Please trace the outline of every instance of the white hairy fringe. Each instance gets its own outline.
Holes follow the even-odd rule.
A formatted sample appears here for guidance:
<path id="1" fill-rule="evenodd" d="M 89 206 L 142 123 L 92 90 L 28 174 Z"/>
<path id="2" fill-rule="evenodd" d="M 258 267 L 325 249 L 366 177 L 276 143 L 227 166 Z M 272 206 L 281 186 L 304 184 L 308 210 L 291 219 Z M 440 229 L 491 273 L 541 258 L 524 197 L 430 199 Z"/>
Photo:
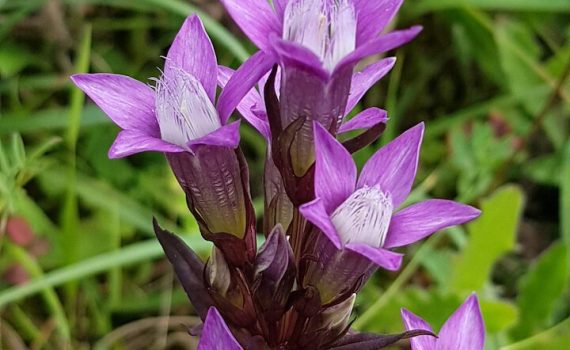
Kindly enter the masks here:
<path id="1" fill-rule="evenodd" d="M 216 130 L 221 127 L 220 119 L 214 106 L 200 82 L 192 75 L 180 68 L 167 74 L 163 74 L 161 78 L 156 80 L 156 113 L 161 133 L 161 138 L 165 141 L 178 145 L 185 148 L 188 142 L 204 136 Z"/>
<path id="2" fill-rule="evenodd" d="M 318 56 L 327 70 L 332 71 L 339 61 L 356 48 L 356 16 L 354 6 L 350 0 L 292 0 L 287 7 L 285 13 L 283 38 L 305 46 Z"/>
<path id="3" fill-rule="evenodd" d="M 331 219 L 340 237 L 344 244 L 353 243 L 361 243 L 376 247 L 382 247 L 385 241 L 393 211 L 393 207 L 391 199 L 389 195 L 382 192 L 379 186 L 369 187 L 365 186 L 355 192 L 333 212 Z"/>

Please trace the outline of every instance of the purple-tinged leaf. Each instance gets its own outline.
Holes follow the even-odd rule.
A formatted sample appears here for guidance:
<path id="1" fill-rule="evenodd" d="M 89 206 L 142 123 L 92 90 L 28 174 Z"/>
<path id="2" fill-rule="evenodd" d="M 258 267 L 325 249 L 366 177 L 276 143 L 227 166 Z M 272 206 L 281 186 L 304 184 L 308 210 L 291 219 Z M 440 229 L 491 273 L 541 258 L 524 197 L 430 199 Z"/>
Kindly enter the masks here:
<path id="1" fill-rule="evenodd" d="M 256 287 L 254 291 L 261 310 L 270 327 L 282 318 L 286 304 L 293 287 L 296 275 L 296 269 L 293 252 L 285 234 L 283 227 L 278 224 L 269 235 L 267 239 L 259 250 L 256 260 L 254 275 Z"/>
<path id="2" fill-rule="evenodd" d="M 347 140 L 343 142 L 343 146 L 352 154 L 370 145 L 376 141 L 382 134 L 385 131 L 386 125 L 385 123 L 381 123 L 374 126 L 367 130 L 363 133 L 351 139 Z"/>
<path id="3" fill-rule="evenodd" d="M 342 339 L 331 346 L 328 350 L 376 350 L 390 346 L 401 340 L 423 335 L 428 335 L 435 336 L 431 332 L 424 330 L 414 330 L 395 335 L 380 335 L 365 333 L 349 334 L 345 335 Z"/>
<path id="4" fill-rule="evenodd" d="M 192 250 L 177 236 L 161 228 L 154 218 L 153 223 L 155 233 L 167 257 L 174 268 L 177 278 L 183 287 L 198 315 L 204 320 L 209 308 L 214 304 L 208 292 L 203 278 L 204 274 L 204 264 Z"/>

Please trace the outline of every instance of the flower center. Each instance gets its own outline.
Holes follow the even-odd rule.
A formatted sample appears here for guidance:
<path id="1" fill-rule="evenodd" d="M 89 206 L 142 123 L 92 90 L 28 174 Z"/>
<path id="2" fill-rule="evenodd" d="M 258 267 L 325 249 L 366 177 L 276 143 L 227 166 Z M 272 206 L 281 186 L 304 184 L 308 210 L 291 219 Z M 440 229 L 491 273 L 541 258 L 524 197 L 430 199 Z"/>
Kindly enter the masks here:
<path id="1" fill-rule="evenodd" d="M 322 61 L 325 68 L 331 72 L 339 61 L 356 48 L 356 16 L 354 6 L 350 0 L 291 0 L 287 6 L 284 17 L 284 26 L 283 39 L 299 43 L 314 52 Z"/>
<path id="2" fill-rule="evenodd" d="M 222 126 L 215 107 L 205 91 L 201 83 L 191 74 L 180 69 L 167 75 L 165 74 L 157 81 L 156 90 L 156 113 L 162 139 L 185 148 L 188 142 L 204 136 L 216 130 Z"/>
<path id="3" fill-rule="evenodd" d="M 379 186 L 369 187 L 366 186 L 356 191 L 333 212 L 331 219 L 344 244 L 351 243 L 361 243 L 376 247 L 382 247 L 386 238 L 393 210 L 393 206 L 390 196 L 381 191 Z"/>

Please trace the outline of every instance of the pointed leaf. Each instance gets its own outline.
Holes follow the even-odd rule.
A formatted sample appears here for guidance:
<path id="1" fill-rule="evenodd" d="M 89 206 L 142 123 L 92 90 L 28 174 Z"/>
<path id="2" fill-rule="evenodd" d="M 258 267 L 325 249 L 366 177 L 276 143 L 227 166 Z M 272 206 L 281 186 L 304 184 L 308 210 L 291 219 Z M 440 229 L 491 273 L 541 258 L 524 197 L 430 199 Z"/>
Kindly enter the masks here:
<path id="1" fill-rule="evenodd" d="M 208 293 L 203 279 L 204 271 L 204 264 L 194 252 L 177 236 L 163 229 L 159 226 L 157 221 L 153 218 L 153 226 L 158 239 L 175 271 L 177 277 L 187 294 L 198 315 L 204 320 L 209 307 L 214 304 Z"/>

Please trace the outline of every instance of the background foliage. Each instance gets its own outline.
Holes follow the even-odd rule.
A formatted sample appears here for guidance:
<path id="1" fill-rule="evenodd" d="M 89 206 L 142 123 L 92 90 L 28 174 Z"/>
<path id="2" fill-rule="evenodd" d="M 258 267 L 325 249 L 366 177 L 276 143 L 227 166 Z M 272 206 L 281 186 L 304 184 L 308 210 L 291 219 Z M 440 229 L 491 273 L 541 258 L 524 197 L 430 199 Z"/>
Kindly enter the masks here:
<path id="1" fill-rule="evenodd" d="M 187 213 L 183 196 L 160 154 L 144 154 L 124 160 L 108 160 L 106 153 L 118 130 L 69 82 L 68 75 L 78 72 L 111 72 L 130 75 L 144 81 L 157 74 L 167 47 L 185 16 L 199 11 L 215 44 L 221 64 L 235 67 L 255 50 L 226 16 L 218 0 L 0 0 L 0 322 L 0 345 L 5 349 L 122 349 L 193 348 L 195 342 L 180 324 L 194 324 L 191 310 L 151 232 L 151 216 L 183 235 L 190 245 L 207 256 L 209 246 L 200 239 L 194 220 Z M 390 124 L 380 143 L 356 154 L 360 165 L 378 147 L 421 119 L 427 121 L 420 173 L 410 202 L 433 196 L 456 199 L 482 207 L 484 216 L 465 227 L 451 229 L 409 248 L 408 259 L 400 273 L 378 272 L 358 298 L 355 328 L 380 332 L 402 331 L 398 308 L 405 306 L 438 327 L 471 291 L 479 292 L 488 332 L 487 349 L 518 350 L 564 350 L 570 343 L 570 117 L 570 0 L 408 0 L 394 26 L 401 27 L 420 22 L 426 28 L 420 38 L 397 52 L 398 62 L 392 74 L 368 93 L 362 106 L 383 106 L 390 112 Z M 241 143 L 248 156 L 257 208 L 260 203 L 264 146 L 262 138 L 244 124 Z"/>

